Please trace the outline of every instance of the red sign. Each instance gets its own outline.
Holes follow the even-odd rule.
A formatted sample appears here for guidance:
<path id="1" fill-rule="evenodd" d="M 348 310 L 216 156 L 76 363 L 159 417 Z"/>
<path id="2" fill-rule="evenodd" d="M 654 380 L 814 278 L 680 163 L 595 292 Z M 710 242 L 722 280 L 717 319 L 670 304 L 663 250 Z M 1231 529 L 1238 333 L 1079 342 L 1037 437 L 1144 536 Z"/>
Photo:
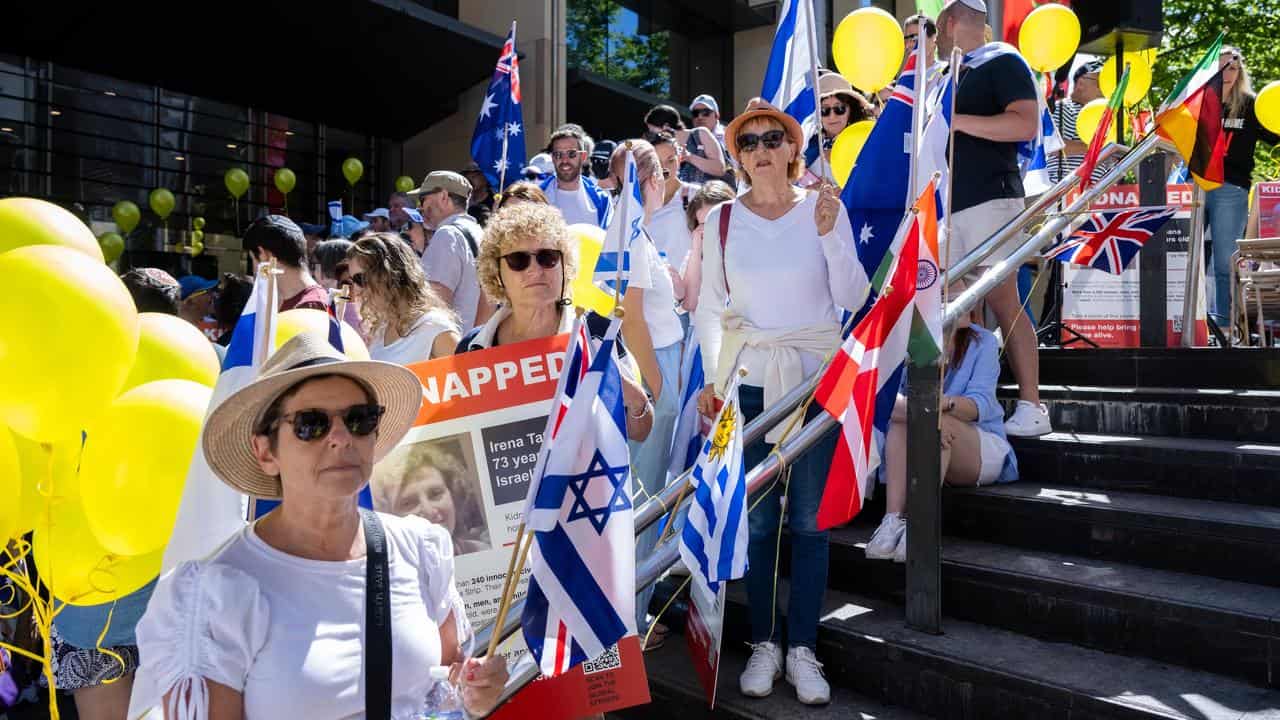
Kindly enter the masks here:
<path id="1" fill-rule="evenodd" d="M 1280 236 L 1280 182 L 1260 182 L 1255 185 L 1256 200 L 1259 214 L 1259 237 L 1275 237 Z"/>
<path id="2" fill-rule="evenodd" d="M 423 384 L 424 402 L 414 426 L 444 421 L 534 402 L 550 400 L 554 394 L 564 358 L 568 334 L 555 336 L 450 356 L 410 366 Z"/>
<path id="3" fill-rule="evenodd" d="M 573 720 L 647 703 L 651 700 L 645 671 L 643 654 L 637 636 L 628 636 L 598 659 L 573 668 L 570 672 L 552 679 L 538 678 L 497 710 L 491 717 L 501 720 L 525 720 L 532 717 L 541 720 Z"/>
<path id="4" fill-rule="evenodd" d="M 718 684 L 725 592 L 725 584 L 721 583 L 718 593 L 712 594 L 697 574 L 692 577 L 690 597 L 686 619 L 686 645 L 692 659 L 695 670 L 707 696 L 709 709 L 714 709 Z"/>

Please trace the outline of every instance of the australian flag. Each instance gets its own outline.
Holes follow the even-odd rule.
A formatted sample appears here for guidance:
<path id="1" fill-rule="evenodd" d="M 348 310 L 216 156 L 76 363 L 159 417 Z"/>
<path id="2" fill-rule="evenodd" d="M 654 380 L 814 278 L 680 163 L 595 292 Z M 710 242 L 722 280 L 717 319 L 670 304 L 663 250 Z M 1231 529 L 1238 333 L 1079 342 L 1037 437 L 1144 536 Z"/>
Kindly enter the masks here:
<path id="1" fill-rule="evenodd" d="M 549 451 L 527 524 L 534 532 L 530 561 L 532 570 L 522 620 L 524 638 L 543 675 L 551 678 L 599 655 L 623 637 L 635 634 L 635 530 L 631 497 L 630 464 L 621 378 L 614 351 L 621 320 L 614 318 L 562 421 L 558 434 Z"/>
<path id="2" fill-rule="evenodd" d="M 1150 237 L 1161 229 L 1177 210 L 1176 206 L 1175 207 L 1138 208 L 1116 211 L 1100 211 L 1092 213 L 1084 224 L 1063 242 L 1046 252 L 1043 257 L 1118 274 L 1122 273 Z"/>
<path id="3" fill-rule="evenodd" d="M 508 174 L 514 180 L 524 164 L 526 156 L 521 105 L 521 94 L 517 54 L 515 46 L 516 23 L 513 21 L 509 35 L 505 41 L 476 123 L 471 146 L 471 155 L 492 187 L 501 190 Z"/>

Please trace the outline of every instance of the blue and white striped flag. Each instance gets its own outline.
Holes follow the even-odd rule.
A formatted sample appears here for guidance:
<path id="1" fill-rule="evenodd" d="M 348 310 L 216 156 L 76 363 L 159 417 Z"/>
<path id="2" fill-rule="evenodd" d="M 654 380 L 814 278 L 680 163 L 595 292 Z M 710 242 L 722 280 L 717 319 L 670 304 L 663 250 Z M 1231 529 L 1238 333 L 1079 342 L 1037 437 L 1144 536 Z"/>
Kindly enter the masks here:
<path id="1" fill-rule="evenodd" d="M 818 130 L 818 120 L 813 69 L 820 65 L 816 41 L 812 0 L 783 0 L 760 96 L 774 106 L 786 112 L 799 122 L 807 139 Z"/>
<path id="2" fill-rule="evenodd" d="M 611 214 L 602 248 L 595 267 L 593 281 L 599 287 L 612 293 L 616 292 L 619 297 L 625 294 L 630 272 L 630 250 L 635 240 L 641 235 L 644 218 L 643 201 L 633 152 L 627 151 L 622 188 Z M 622 287 L 616 288 L 620 277 Z M 619 262 L 622 270 L 619 276 Z"/>
<path id="3" fill-rule="evenodd" d="M 700 345 L 691 324 L 685 339 L 680 377 L 682 381 L 680 391 L 681 406 L 674 430 L 669 458 L 668 480 L 678 476 L 690 468 L 696 463 L 704 439 L 703 419 L 697 409 L 697 398 L 705 383 Z"/>
<path id="4" fill-rule="evenodd" d="M 523 636 L 544 677 L 553 677 L 601 654 L 624 636 L 635 635 L 635 543 L 629 456 L 621 378 L 614 351 L 621 319 L 614 318 L 564 417 L 560 430 L 549 452 L 527 524 L 534 532 L 530 561 L 532 571 L 522 618 Z"/>

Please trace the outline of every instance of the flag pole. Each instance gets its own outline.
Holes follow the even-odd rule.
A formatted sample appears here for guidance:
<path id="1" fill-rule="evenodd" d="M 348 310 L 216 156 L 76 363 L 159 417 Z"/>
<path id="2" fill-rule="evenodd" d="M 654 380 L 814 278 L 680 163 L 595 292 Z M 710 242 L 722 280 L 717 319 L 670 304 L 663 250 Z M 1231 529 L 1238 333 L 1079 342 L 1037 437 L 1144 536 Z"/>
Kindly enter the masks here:
<path id="1" fill-rule="evenodd" d="M 952 92 L 949 113 L 951 120 L 948 124 L 948 167 L 946 187 L 944 195 L 944 227 L 945 247 L 943 260 L 946 270 L 942 275 L 944 280 L 942 288 L 942 304 L 944 309 L 949 301 L 949 286 L 952 280 L 950 275 L 952 226 L 952 199 L 953 201 L 955 140 L 954 119 L 955 97 L 958 91 L 958 74 L 960 63 L 960 50 L 954 47 L 949 61 L 950 69 L 947 81 L 957 84 Z M 943 365 L 939 362 L 939 371 L 941 374 Z M 944 337 L 943 353 L 945 353 L 946 342 Z M 954 327 L 950 333 L 954 335 Z"/>
<path id="2" fill-rule="evenodd" d="M 502 158 L 499 168 L 499 186 L 494 194 L 495 205 L 501 202 L 502 195 L 506 186 L 505 179 L 508 163 L 508 151 L 509 129 L 504 120 L 502 131 Z M 511 30 L 512 52 L 515 53 L 515 44 L 517 21 L 513 19 Z"/>
<path id="3" fill-rule="evenodd" d="M 909 193 L 907 201 L 915 204 L 920 190 L 916 176 L 920 166 L 919 153 L 927 109 L 926 105 L 928 96 L 927 75 L 925 68 L 926 55 L 925 50 L 927 36 L 921 23 L 917 37 L 916 60 L 914 75 L 915 98 L 912 109 L 911 146 L 909 157 Z"/>
<path id="4" fill-rule="evenodd" d="M 616 269 L 614 293 L 615 297 L 615 315 L 621 316 L 623 296 L 622 285 L 622 278 L 624 254 L 629 248 L 624 247 L 627 242 L 626 238 L 629 219 L 627 216 L 629 204 L 627 200 L 628 193 L 634 192 L 634 188 L 630 184 L 630 175 L 629 168 L 634 165 L 631 141 L 624 141 L 627 160 L 624 170 L 627 177 L 622 178 L 623 186 L 619 198 L 618 207 L 621 214 L 617 220 L 620 224 L 616 261 Z"/>
<path id="5" fill-rule="evenodd" d="M 834 175 L 822 147 L 821 99 L 819 85 L 819 78 L 818 45 L 816 29 L 816 20 L 812 0 L 796 0 L 800 2 L 810 2 L 807 27 L 810 43 L 810 67 L 812 91 L 815 104 L 814 115 L 816 130 L 818 138 L 818 149 L 819 169 L 822 179 L 835 182 Z"/>

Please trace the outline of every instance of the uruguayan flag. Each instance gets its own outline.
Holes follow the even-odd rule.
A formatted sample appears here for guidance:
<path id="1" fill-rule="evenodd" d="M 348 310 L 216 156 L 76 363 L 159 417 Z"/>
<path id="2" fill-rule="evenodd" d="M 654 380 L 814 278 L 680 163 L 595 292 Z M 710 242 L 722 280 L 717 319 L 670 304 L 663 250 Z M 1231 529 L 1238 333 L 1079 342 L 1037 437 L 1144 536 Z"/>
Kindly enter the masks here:
<path id="1" fill-rule="evenodd" d="M 681 407 L 674 430 L 669 458 L 668 479 L 676 477 L 695 465 L 703 441 L 702 418 L 697 409 L 697 398 L 705 383 L 700 346 L 692 324 L 685 338 L 681 372 L 682 382 L 680 392 Z"/>
<path id="2" fill-rule="evenodd" d="M 748 534 L 746 498 L 747 492 L 743 456 L 742 417 L 738 400 L 739 377 L 735 376 L 709 438 L 704 441 L 692 478 L 696 486 L 682 533 L 679 548 L 682 559 L 689 568 L 700 573 L 712 591 L 718 591 L 719 583 L 742 577 L 746 573 Z"/>
<path id="3" fill-rule="evenodd" d="M 779 18 L 760 96 L 800 122 L 806 139 L 816 133 L 818 125 L 813 69 L 819 65 L 812 5 L 812 0 L 784 0 L 779 11 Z"/>
<path id="4" fill-rule="evenodd" d="M 219 547 L 225 539 L 242 528 L 245 521 L 245 496 L 232 489 L 215 476 L 205 460 L 202 441 L 198 439 L 184 488 L 173 533 L 166 548 L 162 568 L 162 573 L 185 561 L 203 558 Z M 228 397 L 254 380 L 263 364 L 273 351 L 276 332 L 276 277 L 264 262 L 259 267 L 251 295 L 236 325 L 227 350 L 222 372 L 216 383 L 206 417 Z"/>
<path id="5" fill-rule="evenodd" d="M 635 634 L 635 541 L 630 476 L 630 468 L 621 380 L 614 349 L 621 320 L 614 319 L 571 403 L 548 455 L 527 526 L 535 531 L 530 558 L 532 571 L 522 618 L 523 636 L 544 677 L 556 676 L 600 654 L 623 637 Z"/>
<path id="6" fill-rule="evenodd" d="M 633 153 L 627 151 L 622 188 L 612 212 L 601 251 L 596 265 L 593 279 L 596 285 L 612 293 L 616 292 L 619 297 L 625 293 L 630 272 L 631 255 L 630 250 L 634 242 L 641 235 L 644 218 L 643 201 Z M 645 258 L 641 256 L 637 261 L 644 262 Z M 622 287 L 616 287 L 620 278 Z"/>

